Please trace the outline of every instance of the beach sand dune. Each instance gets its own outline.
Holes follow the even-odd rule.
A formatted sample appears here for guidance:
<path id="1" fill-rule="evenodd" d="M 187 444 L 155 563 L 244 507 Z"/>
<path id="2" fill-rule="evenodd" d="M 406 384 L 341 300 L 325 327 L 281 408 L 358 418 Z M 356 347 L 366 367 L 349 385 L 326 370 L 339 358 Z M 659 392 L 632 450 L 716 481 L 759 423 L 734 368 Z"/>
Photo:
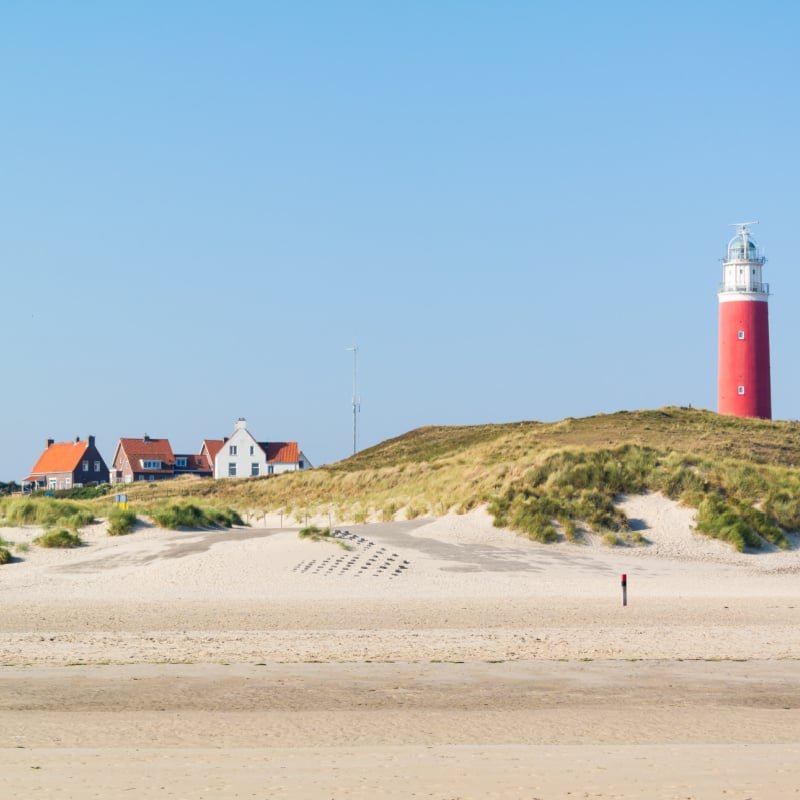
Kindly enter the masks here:
<path id="1" fill-rule="evenodd" d="M 796 754 L 800 740 L 800 601 L 798 549 L 741 555 L 692 531 L 693 513 L 657 495 L 624 499 L 625 509 L 651 544 L 640 548 L 605 548 L 590 534 L 579 544 L 538 545 L 494 526 L 483 508 L 464 516 L 348 528 L 347 551 L 335 544 L 300 541 L 296 530 L 249 528 L 230 531 L 170 532 L 146 527 L 127 537 L 107 538 L 101 525 L 86 531 L 88 546 L 72 551 L 37 551 L 0 570 L 0 730 L 4 731 L 0 755 L 8 797 L 85 797 L 488 798 L 731 798 L 800 796 Z M 623 609 L 618 576 L 628 573 L 629 605 Z M 35 530 L 4 531 L 10 540 L 31 539 Z"/>

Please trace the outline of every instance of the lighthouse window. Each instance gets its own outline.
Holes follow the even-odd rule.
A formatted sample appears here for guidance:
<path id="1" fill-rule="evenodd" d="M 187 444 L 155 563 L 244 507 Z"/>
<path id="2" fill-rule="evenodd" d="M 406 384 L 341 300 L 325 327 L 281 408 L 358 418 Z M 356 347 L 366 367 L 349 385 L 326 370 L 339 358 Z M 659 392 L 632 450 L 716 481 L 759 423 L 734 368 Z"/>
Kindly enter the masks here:
<path id="1" fill-rule="evenodd" d="M 738 339 L 740 340 L 744 340 L 745 338 L 745 334 L 744 330 L 739 330 L 738 333 Z"/>
<path id="2" fill-rule="evenodd" d="M 743 385 L 739 385 L 738 388 L 738 394 L 740 395 L 744 395 L 745 393 L 745 388 Z"/>

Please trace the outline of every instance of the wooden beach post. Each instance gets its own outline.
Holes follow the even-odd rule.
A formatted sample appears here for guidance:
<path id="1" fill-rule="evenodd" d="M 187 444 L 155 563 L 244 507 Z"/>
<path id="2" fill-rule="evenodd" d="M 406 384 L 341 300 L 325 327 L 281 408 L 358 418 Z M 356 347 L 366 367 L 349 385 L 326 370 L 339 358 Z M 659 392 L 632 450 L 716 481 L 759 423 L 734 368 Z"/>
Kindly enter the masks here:
<path id="1" fill-rule="evenodd" d="M 622 598 L 622 602 L 623 606 L 627 606 L 627 574 L 623 573 L 621 576 Z"/>

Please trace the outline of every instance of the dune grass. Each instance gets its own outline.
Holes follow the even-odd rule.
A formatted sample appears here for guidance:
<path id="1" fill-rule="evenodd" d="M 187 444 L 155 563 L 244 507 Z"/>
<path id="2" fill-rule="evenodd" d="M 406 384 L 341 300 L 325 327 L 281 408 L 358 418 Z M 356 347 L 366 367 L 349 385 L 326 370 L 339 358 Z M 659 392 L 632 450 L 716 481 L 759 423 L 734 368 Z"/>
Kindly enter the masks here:
<path id="1" fill-rule="evenodd" d="M 767 542 L 786 547 L 785 531 L 800 530 L 800 423 L 732 418 L 697 409 L 666 408 L 652 411 L 623 412 L 551 423 L 529 422 L 490 425 L 421 428 L 361 452 L 341 462 L 321 468 L 249 480 L 223 481 L 184 478 L 125 488 L 143 511 L 164 504 L 188 503 L 267 513 L 281 510 L 303 522 L 307 516 L 325 515 L 334 507 L 338 519 L 364 523 L 370 516 L 390 520 L 404 506 L 409 519 L 420 509 L 437 516 L 453 511 L 463 513 L 483 503 L 491 503 L 497 520 L 539 541 L 578 540 L 586 529 L 615 533 L 627 543 L 636 543 L 615 503 L 619 494 L 655 490 L 698 509 L 698 529 L 743 550 Z"/>
<path id="2" fill-rule="evenodd" d="M 150 515 L 159 527 L 175 530 L 183 528 L 190 529 L 213 528 L 229 528 L 233 525 L 244 525 L 243 521 L 237 512 L 229 508 L 223 509 L 205 506 L 200 506 L 193 503 L 185 502 L 160 505 L 150 511 Z"/>
<path id="3" fill-rule="evenodd" d="M 45 548 L 61 548 L 65 549 L 78 547 L 84 544 L 77 532 L 62 528 L 47 531 L 42 534 L 33 540 L 36 545 Z"/>
<path id="4" fill-rule="evenodd" d="M 617 504 L 619 495 L 658 492 L 698 509 L 697 530 L 730 543 L 739 551 L 762 548 L 767 542 L 784 549 L 790 545 L 784 531 L 795 530 L 798 522 L 798 507 L 793 498 L 800 492 L 800 473 L 793 469 L 760 466 L 667 453 L 634 445 L 608 450 L 568 450 L 553 455 L 493 499 L 489 507 L 497 526 L 514 528 L 540 543 L 558 540 L 555 522 L 570 530 L 582 524 L 606 536 L 607 541 L 638 543 L 636 539 L 618 535 L 630 531 L 629 522 Z"/>
<path id="5" fill-rule="evenodd" d="M 95 518 L 93 511 L 85 505 L 69 501 L 46 497 L 12 497 L 8 498 L 0 498 L 0 520 L 6 525 L 37 525 L 47 528 L 59 526 L 76 529 L 91 524 Z"/>
<path id="6" fill-rule="evenodd" d="M 310 525 L 300 529 L 297 536 L 302 539 L 314 542 L 328 542 L 336 544 L 346 551 L 352 549 L 346 542 L 333 536 L 331 529 L 327 527 L 323 528 L 314 525 Z"/>
<path id="7" fill-rule="evenodd" d="M 132 531 L 137 521 L 137 517 L 134 511 L 114 506 L 108 513 L 107 519 L 108 523 L 107 530 L 108 535 L 112 536 L 125 535 Z"/>
<path id="8" fill-rule="evenodd" d="M 8 548 L 4 546 L 0 546 L 0 566 L 12 562 L 12 557 L 11 553 Z"/>

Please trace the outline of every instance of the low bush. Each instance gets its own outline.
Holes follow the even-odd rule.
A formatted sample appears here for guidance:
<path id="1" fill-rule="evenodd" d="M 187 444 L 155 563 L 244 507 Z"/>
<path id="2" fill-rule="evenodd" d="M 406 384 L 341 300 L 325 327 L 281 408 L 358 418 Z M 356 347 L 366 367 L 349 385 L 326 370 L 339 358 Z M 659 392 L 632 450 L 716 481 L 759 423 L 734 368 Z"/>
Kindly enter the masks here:
<path id="1" fill-rule="evenodd" d="M 84 544 L 80 537 L 76 532 L 65 529 L 56 529 L 45 532 L 34 540 L 34 543 L 41 547 L 48 548 L 73 548 L 78 547 Z"/>
<path id="2" fill-rule="evenodd" d="M 615 547 L 621 544 L 621 540 L 617 534 L 613 532 L 606 532 L 602 537 L 603 544 L 609 547 Z"/>
<path id="3" fill-rule="evenodd" d="M 113 536 L 124 535 L 130 533 L 137 521 L 136 513 L 129 509 L 115 507 L 108 513 L 108 526 L 107 531 L 108 535 Z"/>
<path id="4" fill-rule="evenodd" d="M 189 503 L 169 504 L 157 507 L 151 511 L 150 515 L 157 525 L 163 528 L 175 530 L 182 528 L 196 529 L 201 528 L 229 528 L 233 525 L 244 525 L 243 521 L 239 514 L 231 509 L 222 509 L 211 507 L 204 507 Z"/>
<path id="5" fill-rule="evenodd" d="M 0 565 L 6 564 L 12 561 L 12 557 L 10 551 L 4 546 L 0 546 Z"/>

